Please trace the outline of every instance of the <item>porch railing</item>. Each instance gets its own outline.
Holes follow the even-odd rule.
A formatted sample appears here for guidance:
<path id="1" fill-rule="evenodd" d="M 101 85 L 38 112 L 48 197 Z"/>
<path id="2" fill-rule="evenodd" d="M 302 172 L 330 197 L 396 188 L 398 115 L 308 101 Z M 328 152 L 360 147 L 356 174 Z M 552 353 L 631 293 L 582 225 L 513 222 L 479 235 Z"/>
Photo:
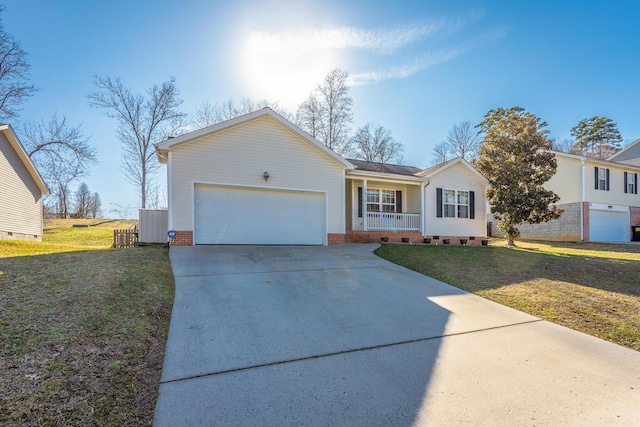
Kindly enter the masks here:
<path id="1" fill-rule="evenodd" d="M 367 212 L 367 229 L 370 230 L 420 230 L 420 214 L 385 213 L 381 212 Z"/>

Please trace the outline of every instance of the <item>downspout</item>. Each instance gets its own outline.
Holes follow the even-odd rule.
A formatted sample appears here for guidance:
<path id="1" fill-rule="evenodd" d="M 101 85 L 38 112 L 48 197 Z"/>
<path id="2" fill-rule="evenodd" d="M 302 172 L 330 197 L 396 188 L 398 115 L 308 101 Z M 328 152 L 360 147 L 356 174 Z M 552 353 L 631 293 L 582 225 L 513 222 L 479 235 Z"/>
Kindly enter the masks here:
<path id="1" fill-rule="evenodd" d="M 421 199 L 421 210 L 422 208 L 421 217 L 421 231 L 423 238 L 426 234 L 426 208 L 425 204 L 426 200 L 426 187 L 430 184 L 430 180 L 428 179 L 422 184 Z"/>
<path id="2" fill-rule="evenodd" d="M 582 159 L 581 164 L 581 186 L 580 209 L 580 238 L 581 242 L 584 242 L 584 213 L 585 187 L 585 173 L 586 161 Z"/>
<path id="3" fill-rule="evenodd" d="M 172 186 L 172 155 L 171 151 L 168 152 L 167 167 L 167 201 L 168 207 L 167 205 L 168 211 L 168 231 L 173 229 L 173 217 Z"/>

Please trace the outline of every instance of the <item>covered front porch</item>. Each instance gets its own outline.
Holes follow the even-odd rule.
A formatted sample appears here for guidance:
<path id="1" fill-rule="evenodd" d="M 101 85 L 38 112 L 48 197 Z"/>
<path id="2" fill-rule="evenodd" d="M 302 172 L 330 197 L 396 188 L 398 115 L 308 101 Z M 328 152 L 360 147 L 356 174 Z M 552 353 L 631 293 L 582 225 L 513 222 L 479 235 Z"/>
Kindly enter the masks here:
<path id="1" fill-rule="evenodd" d="M 396 176 L 387 176 L 370 172 L 350 171 L 347 177 L 346 186 L 346 216 L 347 234 L 352 236 L 365 233 L 371 236 L 370 240 L 380 241 L 380 237 L 399 237 L 398 233 L 410 236 L 413 241 L 423 236 L 423 221 L 422 208 L 424 204 L 424 190 L 425 180 L 421 178 L 412 176 L 400 177 Z M 385 232 L 383 236 L 371 232 Z"/>

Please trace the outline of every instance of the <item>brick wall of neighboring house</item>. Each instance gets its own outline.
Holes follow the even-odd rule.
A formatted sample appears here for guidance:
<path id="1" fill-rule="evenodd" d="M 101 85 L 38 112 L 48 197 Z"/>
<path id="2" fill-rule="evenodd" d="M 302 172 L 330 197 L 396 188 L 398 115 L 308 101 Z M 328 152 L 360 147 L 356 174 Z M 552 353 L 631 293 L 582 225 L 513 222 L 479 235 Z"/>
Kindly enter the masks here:
<path id="1" fill-rule="evenodd" d="M 171 246 L 189 246 L 193 245 L 193 231 L 189 230 L 183 230 L 179 231 L 176 231 L 176 237 L 171 240 Z"/>
<path id="2" fill-rule="evenodd" d="M 640 226 L 640 207 L 632 207 L 634 206 L 630 207 L 630 225 L 633 226 Z M 633 237 L 633 233 L 631 231 L 631 226 L 630 229 L 631 237 Z"/>
<path id="3" fill-rule="evenodd" d="M 521 234 L 521 239 L 567 241 L 580 241 L 581 218 L 580 207 L 580 202 L 567 204 L 557 206 L 565 211 L 559 219 L 537 224 L 522 224 L 518 226 Z M 495 237 L 503 237 L 497 225 L 498 221 L 494 218 L 490 217 L 491 227 L 491 234 Z M 588 216 L 588 202 L 586 206 Z M 588 221 L 587 223 L 587 232 L 588 230 Z"/>
<path id="4" fill-rule="evenodd" d="M 327 236 L 328 245 L 335 245 L 344 244 L 345 242 L 345 234 L 337 233 L 328 233 Z"/>
<path id="5" fill-rule="evenodd" d="M 582 240 L 587 243 L 590 239 L 589 226 L 590 225 L 589 216 L 590 209 L 589 208 L 589 202 L 582 202 L 582 207 L 583 219 L 582 226 L 583 234 L 583 238 Z"/>

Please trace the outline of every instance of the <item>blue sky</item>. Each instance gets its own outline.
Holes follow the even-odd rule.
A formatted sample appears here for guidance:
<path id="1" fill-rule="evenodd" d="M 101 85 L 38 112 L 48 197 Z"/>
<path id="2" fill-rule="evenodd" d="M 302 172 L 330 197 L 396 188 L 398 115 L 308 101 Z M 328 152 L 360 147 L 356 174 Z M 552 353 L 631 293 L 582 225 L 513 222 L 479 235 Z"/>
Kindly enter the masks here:
<path id="1" fill-rule="evenodd" d="M 551 137 L 570 138 L 570 128 L 582 119 L 600 114 L 616 121 L 625 141 L 640 138 L 640 85 L 638 75 L 640 68 L 640 2 L 634 1 L 330 1 L 162 1 L 6 0 L 2 19 L 7 31 L 20 40 L 32 67 L 30 77 L 39 90 L 24 106 L 20 120 L 41 120 L 56 112 L 81 127 L 99 153 L 100 162 L 85 180 L 92 191 L 100 192 L 106 213 L 116 205 L 132 207 L 129 217 L 139 205 L 136 189 L 124 180 L 119 169 L 120 145 L 115 136 L 116 122 L 88 105 L 86 95 L 93 91 L 93 75 L 118 77 L 139 93 L 174 76 L 181 92 L 183 112 L 191 113 L 205 102 L 219 103 L 231 98 L 267 99 L 293 111 L 330 69 L 338 67 L 352 76 L 351 95 L 354 101 L 354 130 L 368 121 L 385 126 L 405 147 L 405 163 L 421 167 L 430 165 L 433 146 L 444 140 L 453 125 L 467 119 L 476 125 L 490 108 L 520 105 L 548 123 Z"/>

